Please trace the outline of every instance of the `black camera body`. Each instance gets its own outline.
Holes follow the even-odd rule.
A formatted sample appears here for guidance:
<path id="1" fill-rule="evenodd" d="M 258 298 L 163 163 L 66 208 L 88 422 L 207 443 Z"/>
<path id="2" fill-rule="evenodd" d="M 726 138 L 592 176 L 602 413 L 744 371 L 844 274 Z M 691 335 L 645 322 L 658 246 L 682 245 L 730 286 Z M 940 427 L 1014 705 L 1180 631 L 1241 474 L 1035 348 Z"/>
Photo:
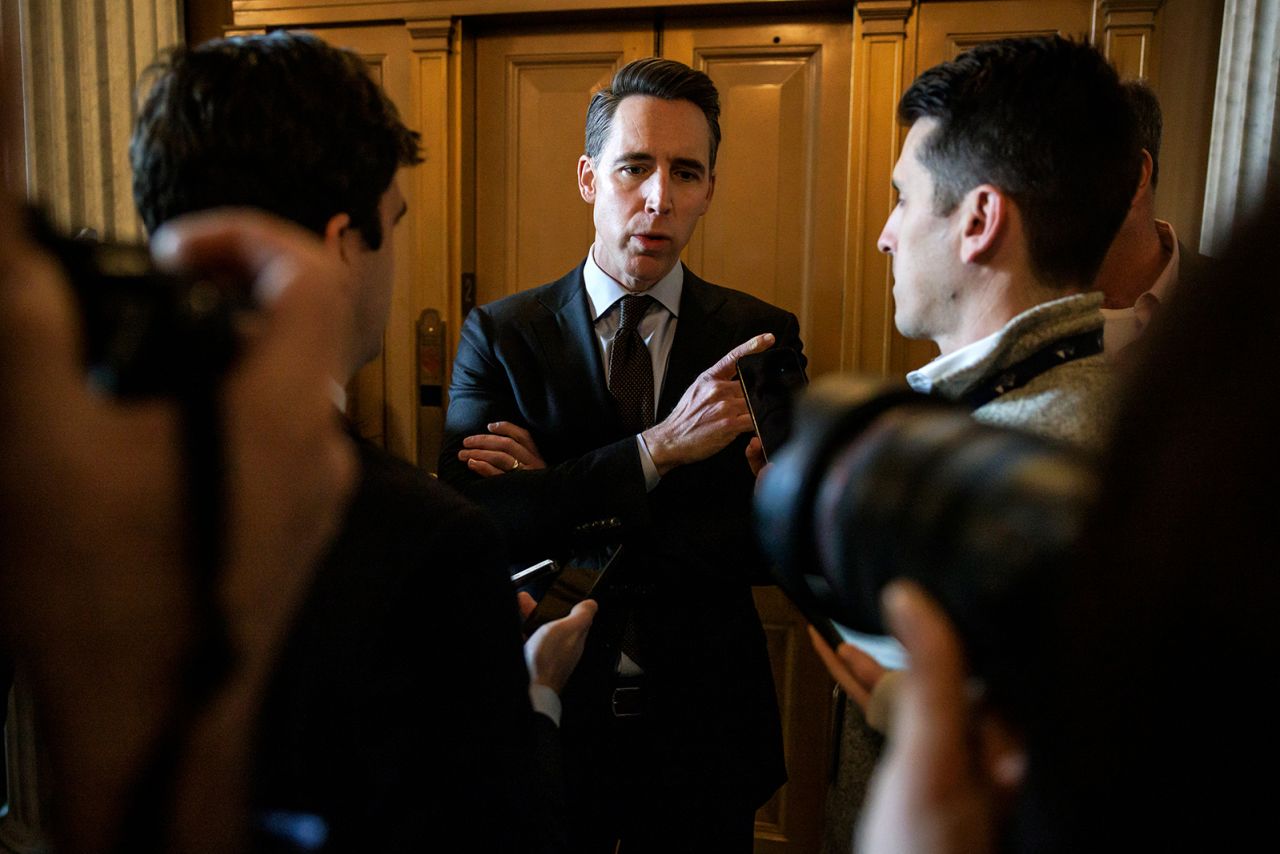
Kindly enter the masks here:
<path id="1" fill-rule="evenodd" d="M 973 673 L 981 679 L 990 700 L 1016 716 L 1019 705 L 1035 700 L 1027 692 L 1057 583 L 1070 562 L 1097 488 L 1092 459 L 1062 445 L 1021 432 L 977 423 L 966 408 L 876 380 L 829 376 L 814 384 L 799 402 L 791 439 L 776 456 L 754 499 L 757 527 L 764 549 L 774 559 L 777 582 L 804 612 L 821 615 L 864 633 L 886 634 L 879 606 L 881 589 L 894 578 L 915 581 L 938 600 L 962 637 Z"/>
<path id="2" fill-rule="evenodd" d="M 104 393 L 121 398 L 178 397 L 207 388 L 223 376 L 234 361 L 238 352 L 237 317 L 251 302 L 247 285 L 230 277 L 200 277 L 176 275 L 157 270 L 145 246 L 67 237 L 56 232 L 38 210 L 27 208 L 27 227 L 34 240 L 58 260 L 76 297 L 83 327 L 83 358 L 90 381 Z"/>

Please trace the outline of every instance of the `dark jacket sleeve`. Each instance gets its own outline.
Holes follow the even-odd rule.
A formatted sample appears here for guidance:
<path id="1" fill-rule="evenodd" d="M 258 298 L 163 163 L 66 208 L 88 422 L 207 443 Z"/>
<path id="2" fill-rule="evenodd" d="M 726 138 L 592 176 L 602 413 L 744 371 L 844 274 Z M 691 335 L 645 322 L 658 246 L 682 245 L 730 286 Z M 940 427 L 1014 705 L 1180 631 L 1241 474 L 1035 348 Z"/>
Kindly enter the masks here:
<path id="1" fill-rule="evenodd" d="M 505 420 L 524 425 L 514 390 L 516 382 L 536 383 L 536 378 L 512 376 L 528 370 L 528 364 L 517 364 L 518 354 L 496 352 L 502 340 L 491 315 L 482 307 L 472 311 L 464 324 L 453 370 L 443 448 L 439 462 L 440 478 L 489 511 L 508 540 L 511 561 L 528 561 L 554 555 L 576 546 L 590 547 L 619 529 L 643 526 L 649 515 L 643 473 L 634 435 L 554 463 L 540 471 L 519 471 L 492 478 L 478 476 L 456 457 L 466 436 L 486 433 L 488 423 Z"/>

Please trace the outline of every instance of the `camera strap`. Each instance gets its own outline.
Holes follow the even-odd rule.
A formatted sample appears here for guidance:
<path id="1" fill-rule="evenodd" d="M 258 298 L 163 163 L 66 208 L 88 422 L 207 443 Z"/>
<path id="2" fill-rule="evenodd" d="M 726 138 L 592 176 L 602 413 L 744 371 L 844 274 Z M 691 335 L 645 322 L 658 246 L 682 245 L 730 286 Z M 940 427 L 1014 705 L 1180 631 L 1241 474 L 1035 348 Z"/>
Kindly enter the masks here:
<path id="1" fill-rule="evenodd" d="M 192 584 L 195 636 L 187 652 L 175 703 L 133 785 L 114 852 L 133 854 L 162 851 L 170 848 L 176 786 L 191 733 L 213 697 L 223 687 L 235 663 L 229 628 L 222 607 L 219 587 L 226 558 L 228 495 L 220 380 L 210 371 L 194 378 L 177 399 L 181 426 L 181 449 L 185 475 L 186 551 Z"/>
<path id="2" fill-rule="evenodd" d="M 957 400 L 972 409 L 977 409 L 1006 394 L 1024 386 L 1037 377 L 1060 365 L 1101 353 L 1103 349 L 1103 332 L 1101 328 L 1054 341 L 972 389 Z"/>

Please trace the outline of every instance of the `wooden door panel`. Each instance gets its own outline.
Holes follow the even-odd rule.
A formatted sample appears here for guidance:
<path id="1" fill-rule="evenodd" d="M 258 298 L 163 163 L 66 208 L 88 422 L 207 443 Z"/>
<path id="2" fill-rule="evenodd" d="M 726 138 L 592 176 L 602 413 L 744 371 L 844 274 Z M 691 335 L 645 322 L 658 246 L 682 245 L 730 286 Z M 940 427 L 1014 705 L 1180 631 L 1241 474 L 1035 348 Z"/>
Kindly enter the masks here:
<path id="1" fill-rule="evenodd" d="M 476 41 L 476 298 L 479 305 L 559 277 L 583 258 L 595 237 L 590 208 L 578 195 L 575 166 L 583 150 L 584 123 L 590 92 L 608 83 L 616 69 L 630 60 L 652 54 L 653 36 L 651 27 L 632 25 L 612 29 L 534 30 L 527 28 L 483 34 Z"/>
<path id="2" fill-rule="evenodd" d="M 786 22 L 766 19 L 735 26 L 719 21 L 669 21 L 663 37 L 664 55 L 704 71 L 714 80 L 722 98 L 722 144 L 718 155 L 715 197 L 693 236 L 684 256 L 691 268 L 708 280 L 745 291 L 798 315 L 812 376 L 838 369 L 840 361 L 840 312 L 843 272 L 842 257 L 847 234 L 846 209 L 851 24 L 847 21 Z"/>
<path id="3" fill-rule="evenodd" d="M 794 312 L 799 317 L 811 377 L 839 368 L 847 199 L 852 21 L 812 19 L 804 21 L 757 19 L 741 25 L 718 20 L 668 20 L 663 38 L 664 55 L 707 72 L 720 91 L 722 144 L 718 154 L 715 197 L 685 252 L 690 268 L 711 281 L 741 290 Z M 817 851 L 821 839 L 828 772 L 831 682 L 809 644 L 804 621 L 777 588 L 759 588 L 754 596 L 766 629 L 782 717 L 789 782 L 756 814 L 756 852 L 777 854 Z"/>
<path id="4" fill-rule="evenodd" d="M 1002 38 L 1057 34 L 1083 41 L 1088 39 L 1092 30 L 1094 0 L 1039 0 L 1033 3 L 1016 0 L 951 0 L 947 2 L 925 2 L 919 6 L 919 36 L 916 73 L 955 56 L 977 44 Z"/>

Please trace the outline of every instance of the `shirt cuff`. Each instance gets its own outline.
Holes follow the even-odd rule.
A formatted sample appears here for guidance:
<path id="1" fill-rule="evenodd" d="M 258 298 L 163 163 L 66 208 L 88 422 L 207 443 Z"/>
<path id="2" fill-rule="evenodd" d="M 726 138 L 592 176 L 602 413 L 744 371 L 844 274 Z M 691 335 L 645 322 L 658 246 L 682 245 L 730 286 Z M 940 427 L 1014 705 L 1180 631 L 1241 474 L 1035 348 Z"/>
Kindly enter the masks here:
<path id="1" fill-rule="evenodd" d="M 558 728 L 560 724 L 562 705 L 558 695 L 551 687 L 541 684 L 529 684 L 529 695 L 534 712 L 546 715 Z"/>
<path id="2" fill-rule="evenodd" d="M 657 485 L 661 477 L 653 461 L 642 434 L 636 434 L 636 440 L 645 481 L 646 492 L 652 491 Z"/>

